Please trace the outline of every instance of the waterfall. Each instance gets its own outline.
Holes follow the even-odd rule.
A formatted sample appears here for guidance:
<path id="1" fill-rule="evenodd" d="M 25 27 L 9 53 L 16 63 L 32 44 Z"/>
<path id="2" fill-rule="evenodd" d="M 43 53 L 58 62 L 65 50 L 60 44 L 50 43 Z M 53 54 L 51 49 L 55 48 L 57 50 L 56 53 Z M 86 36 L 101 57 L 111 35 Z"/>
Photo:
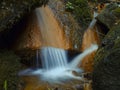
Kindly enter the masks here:
<path id="1" fill-rule="evenodd" d="M 69 66 L 73 68 L 77 67 L 78 64 L 80 64 L 82 59 L 86 56 L 94 51 L 96 51 L 98 49 L 98 45 L 94 44 L 93 43 L 90 47 L 85 50 L 84 51 L 84 52 L 73 59 Z"/>
<path id="2" fill-rule="evenodd" d="M 43 68 L 40 69 L 40 68 L 36 70 L 31 69 L 27 69 L 23 71 L 19 72 L 19 75 L 26 76 L 36 75 L 40 77 L 40 80 L 46 81 L 50 83 L 59 83 L 59 84 L 63 82 L 64 81 L 68 81 L 66 80 L 73 79 L 81 80 L 83 79 L 79 76 L 76 76 L 71 72 L 75 71 L 79 73 L 83 72 L 81 71 L 83 70 L 77 67 L 78 65 L 84 57 L 92 52 L 97 50 L 98 48 L 99 47 L 95 44 L 94 44 L 92 45 L 88 48 L 81 54 L 79 55 L 70 62 L 68 64 L 67 59 L 66 52 L 64 50 L 50 47 L 46 47 L 42 48 L 41 53 Z"/>
<path id="3" fill-rule="evenodd" d="M 98 48 L 97 44 L 90 44 L 83 52 L 83 53 L 74 58 L 71 62 L 68 62 L 67 54 L 68 53 L 64 50 L 66 47 L 65 41 L 63 37 L 64 36 L 59 25 L 55 19 L 55 18 L 51 12 L 51 10 L 47 7 L 44 7 L 36 9 L 38 20 L 38 21 L 40 28 L 41 35 L 42 41 L 41 49 L 36 51 L 36 65 L 37 69 L 31 69 L 31 68 L 24 70 L 20 72 L 19 71 L 19 75 L 26 76 L 33 75 L 38 76 L 40 80 L 42 80 L 46 82 L 53 83 L 63 83 L 61 82 L 66 81 L 72 79 L 82 80 L 83 79 L 79 76 L 74 75 L 73 72 L 74 71 L 78 73 L 82 73 L 84 71 L 80 68 L 78 68 L 78 64 L 80 64 L 83 58 L 87 56 L 89 54 L 97 50 Z M 40 68 L 39 64 L 40 60 L 39 62 L 40 59 L 42 63 L 42 68 Z M 90 23 L 95 23 L 96 21 L 94 20 Z M 57 46 L 60 48 L 55 48 L 53 48 Z M 65 48 L 63 49 L 59 49 L 61 48 Z M 92 26 L 91 24 L 90 27 Z"/>
<path id="4" fill-rule="evenodd" d="M 97 20 L 94 18 L 98 16 L 98 13 L 94 11 L 93 19 L 90 24 L 88 28 L 93 28 L 95 25 Z"/>
<path id="5" fill-rule="evenodd" d="M 67 56 L 65 50 L 51 47 L 45 47 L 41 49 L 41 56 L 43 67 L 44 69 L 48 70 L 58 67 L 63 67 L 67 66 Z"/>

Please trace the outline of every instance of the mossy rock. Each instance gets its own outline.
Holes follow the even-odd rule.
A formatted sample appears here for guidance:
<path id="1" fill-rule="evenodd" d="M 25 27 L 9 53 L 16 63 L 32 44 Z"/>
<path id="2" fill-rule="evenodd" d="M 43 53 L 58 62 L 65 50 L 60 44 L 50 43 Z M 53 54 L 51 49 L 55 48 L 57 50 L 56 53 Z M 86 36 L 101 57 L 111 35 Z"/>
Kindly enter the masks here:
<path id="1" fill-rule="evenodd" d="M 2 0 L 0 3 L 0 32 L 4 30 L 8 30 L 26 14 L 29 13 L 29 12 L 37 7 L 39 7 L 43 5 L 47 4 L 48 0 Z"/>
<path id="2" fill-rule="evenodd" d="M 120 19 L 120 8 L 118 4 L 114 3 L 113 3 L 109 5 L 108 5 L 105 10 L 104 10 L 98 15 L 97 20 L 102 23 L 110 29 L 111 29 L 111 27 L 117 24 L 118 24 L 118 23 Z M 107 18 L 106 19 L 106 17 L 107 17 Z"/>
<path id="3" fill-rule="evenodd" d="M 99 49 L 97 52 L 96 56 L 95 57 L 95 63 L 93 75 L 93 90 L 120 90 L 120 24 L 116 25 L 114 25 L 110 30 L 103 40 L 103 44 Z"/>
<path id="4" fill-rule="evenodd" d="M 20 58 L 15 55 L 12 51 L 4 50 L 0 50 L 0 90 L 7 90 L 5 89 L 10 90 L 17 90 L 18 84 L 19 79 L 17 74 L 20 69 L 20 65 L 19 60 Z"/>
<path id="5" fill-rule="evenodd" d="M 87 27 L 92 19 L 92 15 L 90 11 L 90 8 L 88 4 L 88 0 L 67 0 L 66 5 L 66 10 L 71 12 L 74 16 L 77 21 L 78 21 L 81 26 L 86 27 Z"/>

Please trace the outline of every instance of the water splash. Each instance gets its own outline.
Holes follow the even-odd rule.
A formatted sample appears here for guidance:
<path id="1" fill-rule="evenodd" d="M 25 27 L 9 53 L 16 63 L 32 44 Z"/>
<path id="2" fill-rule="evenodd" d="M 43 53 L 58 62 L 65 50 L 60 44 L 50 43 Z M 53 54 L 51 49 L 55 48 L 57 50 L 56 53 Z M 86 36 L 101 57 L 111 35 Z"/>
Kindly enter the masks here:
<path id="1" fill-rule="evenodd" d="M 98 49 L 98 45 L 94 44 L 92 45 L 88 48 L 81 54 L 74 58 L 70 64 L 68 65 L 73 68 L 77 67 L 78 64 L 80 64 L 81 60 L 86 56 L 94 51 L 96 51 Z"/>
<path id="2" fill-rule="evenodd" d="M 51 47 L 46 47 L 42 48 L 41 52 L 41 56 L 43 67 L 44 69 L 48 70 L 52 69 L 56 67 L 63 67 L 67 66 L 67 55 L 65 50 Z"/>
<path id="3" fill-rule="evenodd" d="M 81 54 L 79 55 L 75 58 L 74 58 L 72 62 L 68 63 L 67 60 L 65 51 L 60 49 L 52 48 L 46 47 L 48 48 L 43 48 L 41 51 L 43 59 L 44 67 L 45 68 L 35 70 L 31 69 L 29 69 L 19 72 L 19 75 L 23 75 L 21 76 L 27 75 L 25 76 L 31 75 L 29 76 L 33 75 L 38 76 L 41 78 L 39 79 L 50 83 L 59 83 L 59 84 L 65 81 L 73 79 L 81 80 L 83 79 L 79 76 L 75 76 L 73 73 L 73 71 L 78 72 L 76 73 L 81 73 L 83 70 L 77 67 L 78 65 L 84 57 L 92 52 L 97 50 L 98 48 L 98 46 L 94 44 L 92 45 L 88 48 Z"/>

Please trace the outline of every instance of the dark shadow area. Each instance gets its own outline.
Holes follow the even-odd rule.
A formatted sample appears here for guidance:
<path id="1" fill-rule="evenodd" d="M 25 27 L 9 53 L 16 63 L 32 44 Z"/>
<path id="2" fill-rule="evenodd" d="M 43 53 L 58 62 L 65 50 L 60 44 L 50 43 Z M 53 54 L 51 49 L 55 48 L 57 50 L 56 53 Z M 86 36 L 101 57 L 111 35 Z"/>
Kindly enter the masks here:
<path id="1" fill-rule="evenodd" d="M 99 21 L 97 21 L 97 25 L 98 27 L 100 32 L 105 35 L 108 33 L 109 29 L 108 27 L 103 24 Z"/>
<path id="2" fill-rule="evenodd" d="M 13 26 L 10 30 L 5 30 L 1 32 L 0 33 L 0 48 L 9 48 L 7 49 L 11 48 L 11 47 L 13 44 L 15 40 L 18 40 L 16 39 L 20 36 L 18 35 L 21 35 L 23 31 L 27 24 L 28 20 L 28 15 L 25 15 L 19 22 L 14 25 Z"/>

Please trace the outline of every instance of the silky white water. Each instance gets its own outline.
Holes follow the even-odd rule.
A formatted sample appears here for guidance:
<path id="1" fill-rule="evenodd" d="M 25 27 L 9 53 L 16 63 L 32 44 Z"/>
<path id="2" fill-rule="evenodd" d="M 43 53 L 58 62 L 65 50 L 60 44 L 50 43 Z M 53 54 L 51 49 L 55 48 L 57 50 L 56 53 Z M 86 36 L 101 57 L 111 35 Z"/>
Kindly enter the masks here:
<path id="1" fill-rule="evenodd" d="M 55 83 L 60 84 L 64 82 L 72 79 L 83 80 L 82 77 L 74 75 L 75 74 L 72 72 L 81 73 L 85 70 L 83 70 L 80 68 L 78 68 L 78 64 L 79 66 L 83 58 L 94 51 L 96 51 L 98 48 L 99 47 L 95 44 L 93 44 L 79 55 L 74 58 L 71 62 L 68 62 L 67 53 L 65 50 L 59 48 L 66 48 L 63 46 L 67 46 L 65 44 L 65 39 L 63 38 L 63 34 L 61 28 L 60 28 L 58 23 L 55 19 L 54 15 L 51 12 L 48 7 L 45 8 L 43 7 L 41 8 L 36 9 L 36 13 L 38 20 L 40 28 L 42 43 L 43 48 L 40 49 L 42 50 L 37 50 L 36 53 L 36 70 L 34 69 L 27 69 L 23 71 L 19 72 L 19 75 L 24 76 L 30 76 L 34 75 L 39 77 L 40 80 L 51 83 Z M 93 26 L 96 22 L 95 18 L 94 18 L 91 23 L 89 27 L 92 28 Z M 39 63 L 40 61 L 41 59 L 42 64 L 42 68 L 39 67 L 41 67 Z M 97 13 L 94 13 L 94 16 L 97 16 Z M 53 47 L 44 47 L 46 46 L 53 46 Z M 52 48 L 58 46 L 56 47 L 60 47 L 58 48 Z M 57 36 L 54 36 L 55 35 Z M 55 37 L 57 38 L 54 38 Z"/>
<path id="2" fill-rule="evenodd" d="M 83 58 L 87 55 L 98 49 L 98 46 L 96 44 L 92 44 L 91 47 L 87 48 L 84 52 L 76 57 L 70 62 L 68 63 L 66 52 L 64 50 L 50 47 L 46 47 L 42 48 L 43 49 L 39 52 L 41 52 L 41 57 L 43 66 L 44 67 L 40 69 L 40 68 L 36 70 L 30 69 L 29 69 L 19 72 L 19 75 L 26 76 L 34 75 L 39 76 L 40 80 L 41 80 L 51 83 L 59 83 L 59 84 L 63 82 L 64 81 L 66 81 L 72 79 L 82 80 L 83 79 L 79 76 L 75 76 L 72 72 L 74 71 L 78 73 L 82 73 L 83 71 L 83 70 L 77 67 L 80 63 Z M 38 63 L 38 60 L 37 61 Z"/>
<path id="3" fill-rule="evenodd" d="M 43 48 L 42 48 L 41 52 L 40 50 L 41 54 L 42 64 L 44 69 L 48 70 L 52 69 L 56 67 L 66 67 L 67 65 L 67 58 L 66 51 L 62 49 L 55 48 L 51 47 L 45 47 Z"/>

